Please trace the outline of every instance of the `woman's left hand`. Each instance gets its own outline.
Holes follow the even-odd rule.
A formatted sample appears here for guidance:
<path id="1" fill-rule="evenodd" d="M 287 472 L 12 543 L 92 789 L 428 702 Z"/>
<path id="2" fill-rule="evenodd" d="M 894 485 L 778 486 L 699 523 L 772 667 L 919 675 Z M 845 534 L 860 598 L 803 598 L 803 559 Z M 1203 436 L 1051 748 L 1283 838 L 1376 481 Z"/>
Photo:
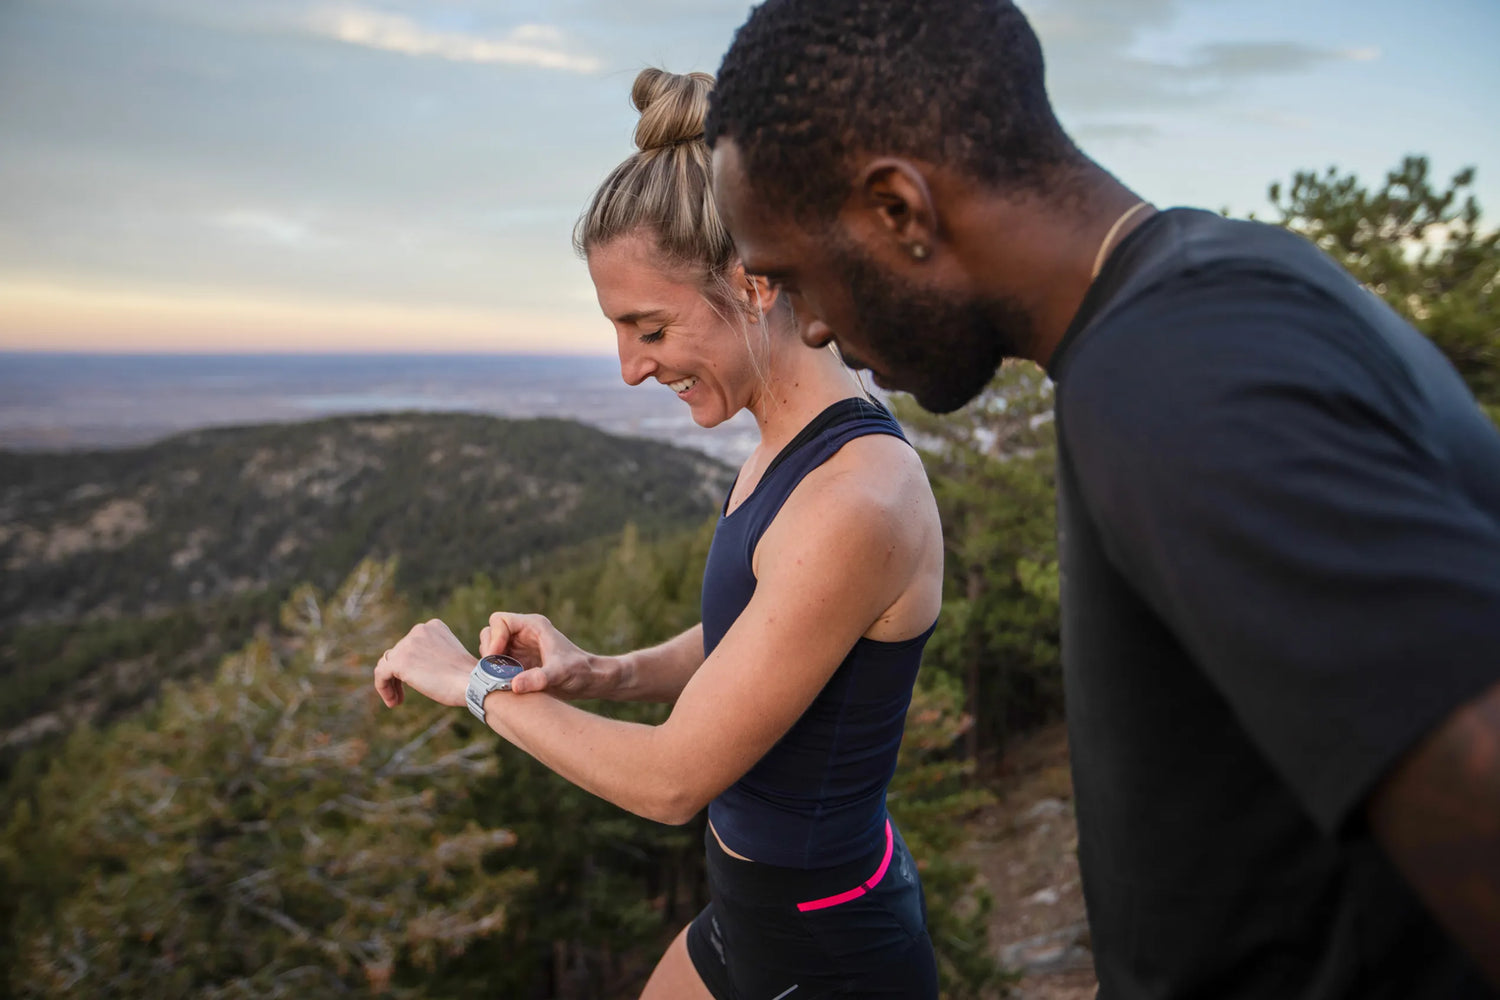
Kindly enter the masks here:
<path id="1" fill-rule="evenodd" d="M 477 658 L 472 655 L 440 619 L 432 619 L 414 626 L 404 638 L 382 656 L 374 671 L 374 684 L 387 707 L 399 706 L 404 700 L 404 688 L 408 685 L 438 703 L 453 707 L 464 705 L 468 680 Z"/>

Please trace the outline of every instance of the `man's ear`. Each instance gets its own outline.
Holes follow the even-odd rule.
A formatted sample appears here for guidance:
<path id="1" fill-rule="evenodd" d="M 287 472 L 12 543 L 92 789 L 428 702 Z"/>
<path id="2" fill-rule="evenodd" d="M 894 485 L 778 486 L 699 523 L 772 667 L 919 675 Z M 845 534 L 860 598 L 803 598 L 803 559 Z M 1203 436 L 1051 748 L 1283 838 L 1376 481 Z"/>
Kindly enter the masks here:
<path id="1" fill-rule="evenodd" d="M 906 255 L 918 260 L 927 259 L 935 245 L 938 234 L 938 218 L 931 190 L 922 172 L 908 159 L 884 157 L 868 162 L 856 177 L 852 196 L 846 208 L 846 222 L 855 230 L 877 239 L 883 234 Z"/>

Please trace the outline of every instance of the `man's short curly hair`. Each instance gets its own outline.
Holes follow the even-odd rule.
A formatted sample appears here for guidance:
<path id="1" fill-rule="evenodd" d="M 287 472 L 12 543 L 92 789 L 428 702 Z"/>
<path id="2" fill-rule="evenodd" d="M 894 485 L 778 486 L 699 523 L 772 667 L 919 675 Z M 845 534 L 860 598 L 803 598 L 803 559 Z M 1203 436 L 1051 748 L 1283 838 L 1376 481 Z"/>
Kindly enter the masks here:
<path id="1" fill-rule="evenodd" d="M 1063 168 L 1083 158 L 1059 125 L 1045 91 L 1043 57 L 1038 39 L 1023 14 L 1007 0 L 765 0 L 738 31 L 722 63 L 705 130 L 710 144 L 723 136 L 736 142 L 757 191 L 780 199 L 799 217 L 828 220 L 848 196 L 844 167 L 852 153 L 905 156 L 954 168 L 996 188 L 1013 187 L 1046 194 Z"/>

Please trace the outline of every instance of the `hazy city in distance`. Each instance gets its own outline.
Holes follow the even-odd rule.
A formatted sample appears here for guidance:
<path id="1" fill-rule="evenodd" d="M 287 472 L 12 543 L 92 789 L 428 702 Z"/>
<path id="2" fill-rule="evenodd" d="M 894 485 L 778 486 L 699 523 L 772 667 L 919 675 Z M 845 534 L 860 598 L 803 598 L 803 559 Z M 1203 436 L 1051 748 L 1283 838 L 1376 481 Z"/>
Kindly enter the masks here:
<path id="1" fill-rule="evenodd" d="M 612 433 L 668 441 L 737 464 L 755 445 L 755 426 L 745 413 L 726 426 L 706 431 L 693 423 L 687 407 L 667 387 L 651 382 L 633 388 L 623 383 L 614 357 L 551 357 L 528 355 L 213 355 L 0 353 L 0 448 L 19 450 L 70 450 L 138 445 L 198 427 L 309 420 L 332 415 L 412 410 L 476 412 L 514 418 L 553 417 L 578 420 Z"/>

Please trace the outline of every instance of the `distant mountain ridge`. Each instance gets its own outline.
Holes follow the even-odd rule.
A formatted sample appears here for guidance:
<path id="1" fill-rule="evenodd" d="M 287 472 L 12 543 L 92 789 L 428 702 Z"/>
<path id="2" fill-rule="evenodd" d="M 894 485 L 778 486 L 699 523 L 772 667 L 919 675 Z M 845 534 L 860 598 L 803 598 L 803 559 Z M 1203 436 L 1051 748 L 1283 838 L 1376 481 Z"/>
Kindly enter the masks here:
<path id="1" fill-rule="evenodd" d="M 189 602 L 221 598 L 304 580 L 331 587 L 364 556 L 400 556 L 399 585 L 417 596 L 433 595 L 480 572 L 492 573 L 531 556 L 612 534 L 629 521 L 648 531 L 691 523 L 711 515 L 733 479 L 732 469 L 698 452 L 641 439 L 616 437 L 568 420 L 516 420 L 466 414 L 403 413 L 196 431 L 134 449 L 67 453 L 0 453 L 0 625 L 154 613 Z"/>

